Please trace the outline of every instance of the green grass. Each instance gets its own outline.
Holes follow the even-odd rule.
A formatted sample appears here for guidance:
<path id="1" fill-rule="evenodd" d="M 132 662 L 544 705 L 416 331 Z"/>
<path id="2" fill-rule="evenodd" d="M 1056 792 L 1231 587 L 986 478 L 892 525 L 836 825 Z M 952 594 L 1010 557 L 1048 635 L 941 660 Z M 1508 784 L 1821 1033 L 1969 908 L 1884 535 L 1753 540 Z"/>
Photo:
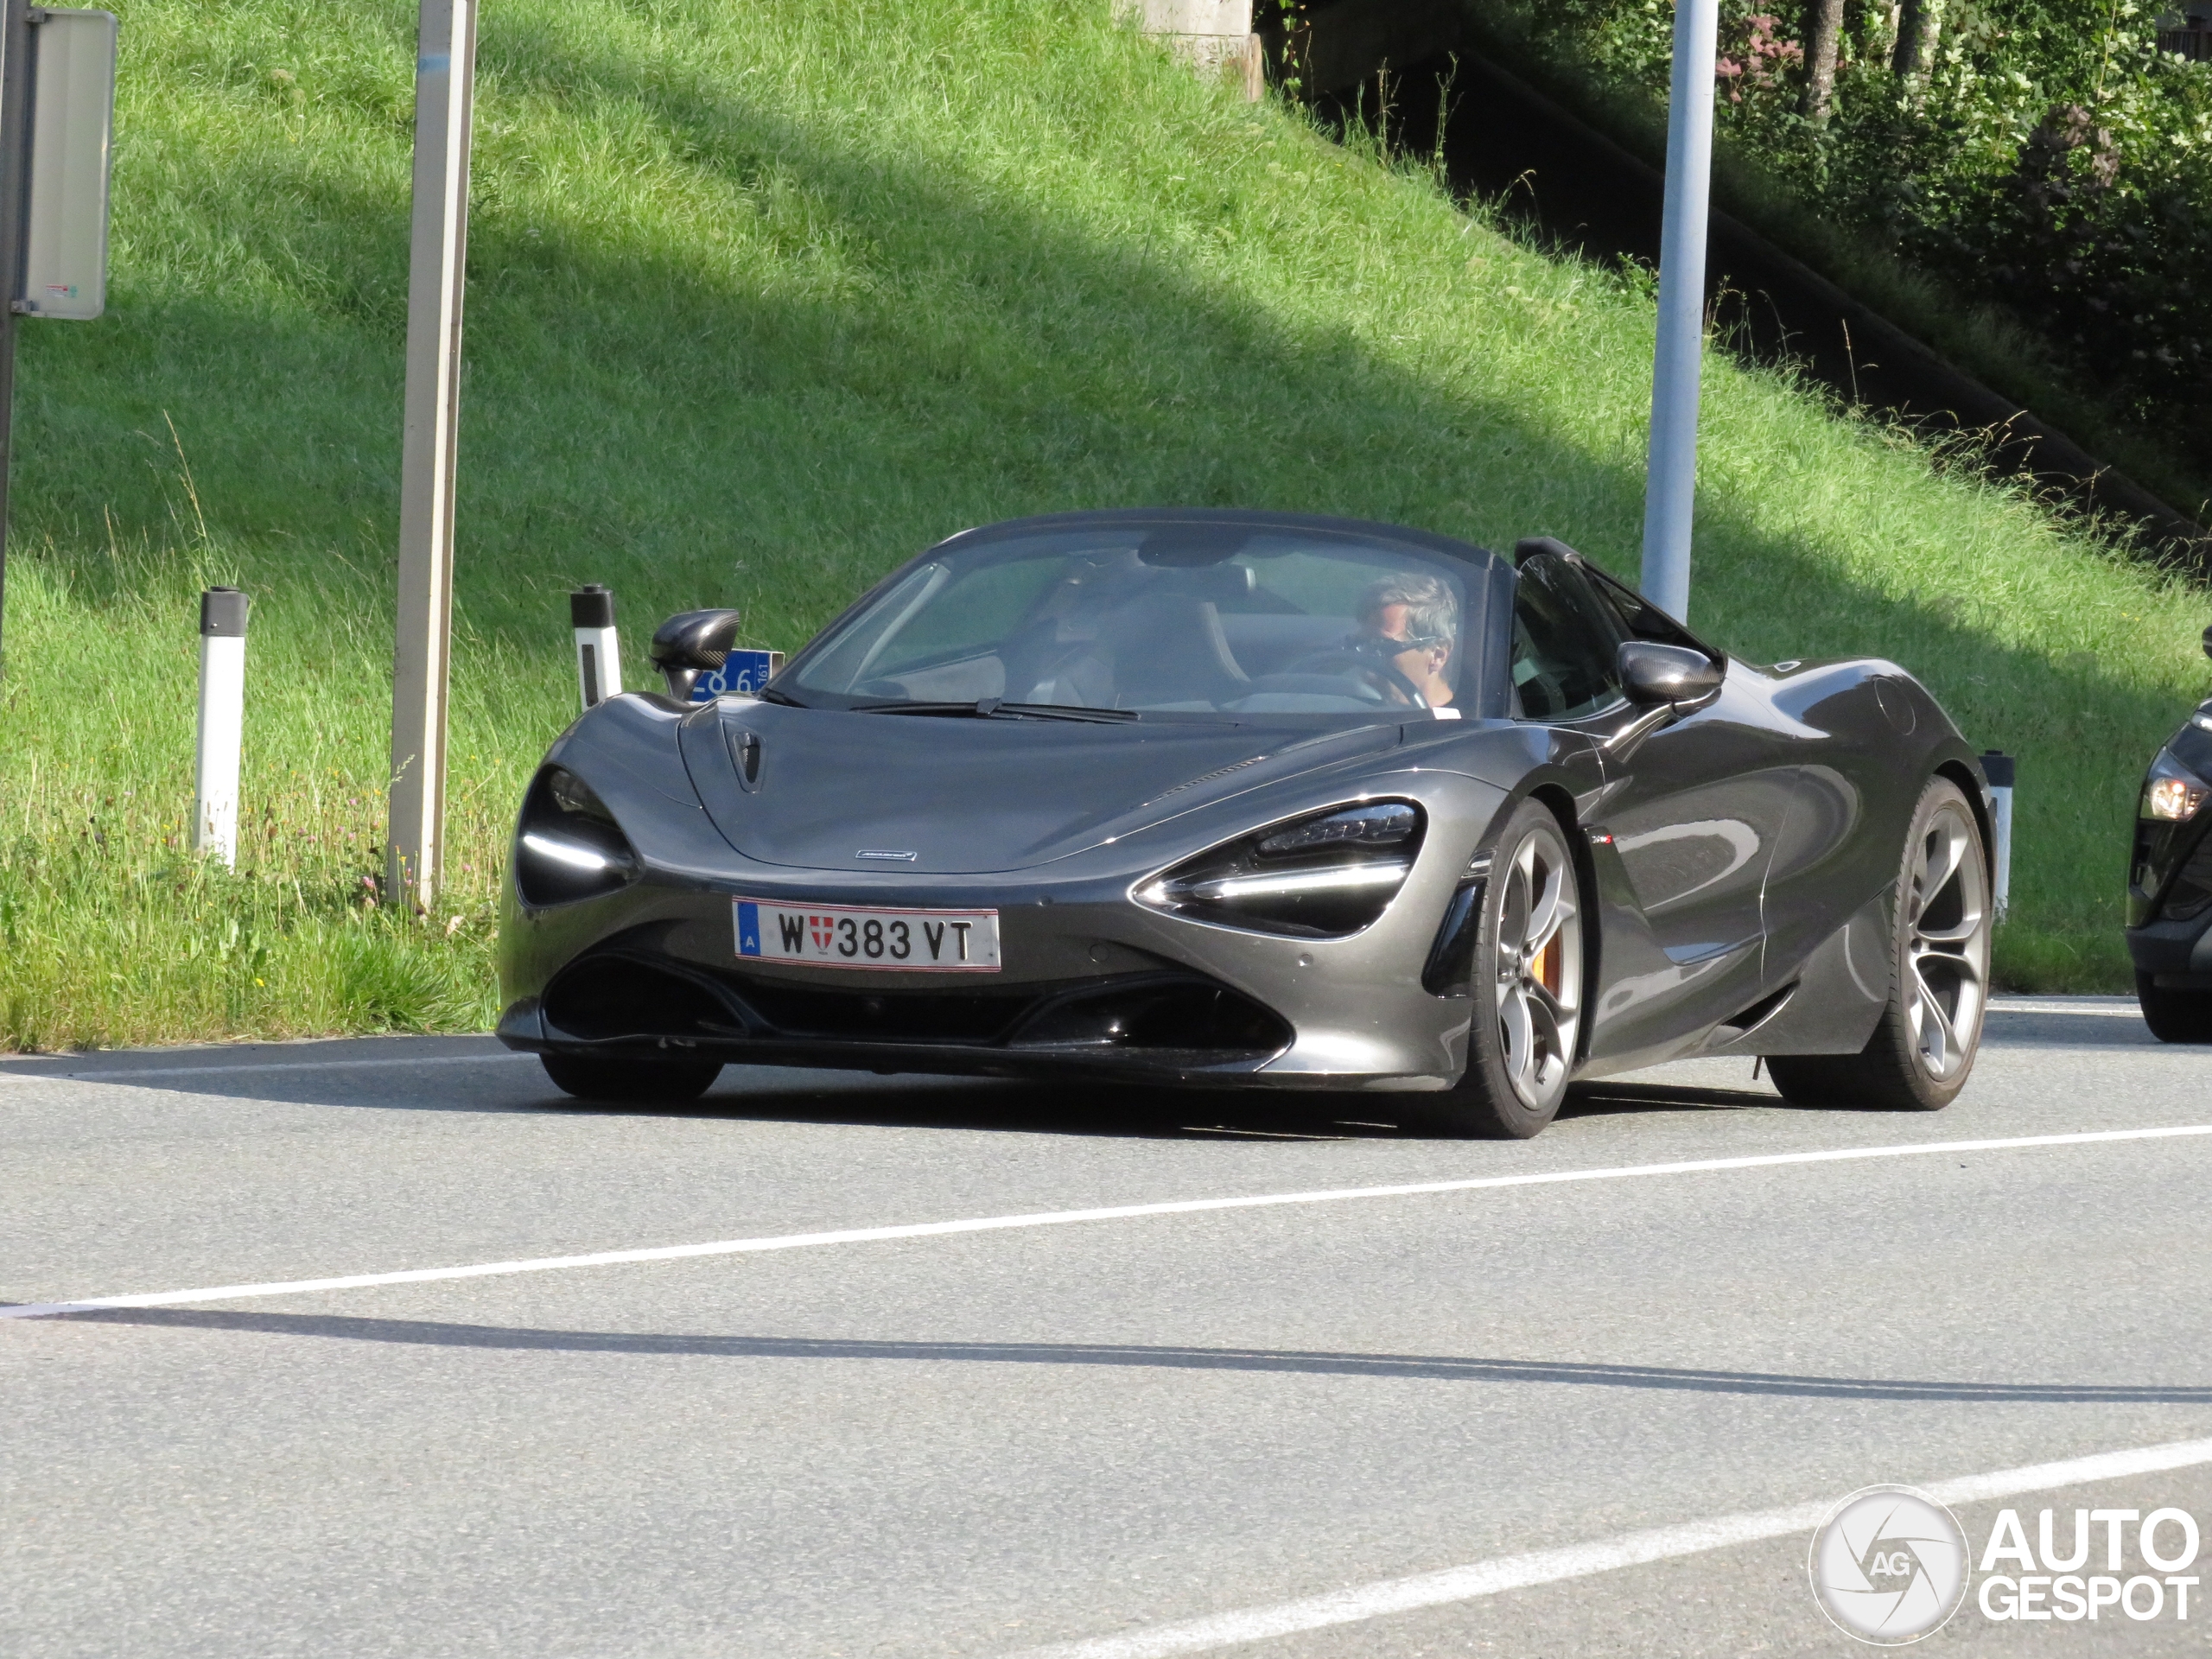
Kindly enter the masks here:
<path id="1" fill-rule="evenodd" d="M 1459 213 L 1427 176 L 1330 143 L 1288 111 L 1243 105 L 1109 22 L 1103 0 L 501 0 L 483 19 L 461 445 L 452 868 L 436 915 L 414 919 L 364 905 L 382 823 L 404 290 L 414 8 L 397 0 L 125 0 L 111 311 L 101 322 L 23 329 L 0 785 L 0 1043 L 31 1046 L 485 1024 L 493 1014 L 488 954 L 499 850 L 520 785 L 574 701 L 563 594 L 590 579 L 614 586 L 632 654 L 660 613 L 709 602 L 742 607 L 751 641 L 789 649 L 896 561 L 963 525 L 1042 510 L 1159 502 L 1258 505 L 1400 520 L 1497 543 L 1548 531 L 1634 573 L 1653 312 L 1634 288 L 1528 250 Z M 2164 583 L 2020 499 L 1765 372 L 1710 369 L 1693 622 L 1752 659 L 1878 651 L 1923 674 L 1974 739 L 2022 756 L 2014 921 L 1999 938 L 2003 973 L 2026 986 L 2108 987 L 2121 980 L 2118 899 L 2135 773 L 2205 681 L 2200 594 Z M 236 876 L 204 872 L 180 846 L 192 787 L 195 591 L 213 579 L 251 591 L 245 850 Z"/>

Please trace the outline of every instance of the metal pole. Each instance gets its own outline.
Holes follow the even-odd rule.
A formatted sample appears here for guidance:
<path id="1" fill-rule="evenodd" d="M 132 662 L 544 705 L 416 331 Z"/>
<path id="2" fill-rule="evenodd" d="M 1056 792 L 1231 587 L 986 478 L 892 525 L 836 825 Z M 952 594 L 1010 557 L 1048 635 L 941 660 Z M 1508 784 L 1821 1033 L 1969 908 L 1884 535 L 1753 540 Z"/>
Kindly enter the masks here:
<path id="1" fill-rule="evenodd" d="M 226 866 L 235 868 L 248 597 L 237 588 L 216 588 L 203 592 L 200 613 L 201 652 L 194 850 L 216 853 Z"/>
<path id="2" fill-rule="evenodd" d="M 1718 0 L 1676 0 L 1669 126 L 1662 228 L 1641 590 L 1656 606 L 1679 620 L 1688 620 L 1703 317 Z"/>
<path id="3" fill-rule="evenodd" d="M 477 0 L 421 0 L 405 391 L 386 890 L 392 902 L 429 906 L 442 877 L 454 527 L 453 517 L 474 44 Z"/>
<path id="4" fill-rule="evenodd" d="M 22 302 L 22 278 L 27 213 L 32 48 L 29 0 L 4 0 L 0 5 L 0 619 L 4 617 L 5 566 L 12 447 L 12 412 L 15 370 L 16 316 Z M 0 674 L 4 674 L 4 647 L 0 645 Z"/>

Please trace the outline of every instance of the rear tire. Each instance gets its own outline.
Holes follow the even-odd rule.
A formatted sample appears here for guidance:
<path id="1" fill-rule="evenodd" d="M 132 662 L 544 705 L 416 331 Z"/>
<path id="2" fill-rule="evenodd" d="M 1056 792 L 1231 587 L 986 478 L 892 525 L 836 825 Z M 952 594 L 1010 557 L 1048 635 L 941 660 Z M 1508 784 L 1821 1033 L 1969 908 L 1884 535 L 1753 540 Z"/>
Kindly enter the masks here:
<path id="1" fill-rule="evenodd" d="M 1583 985 L 1583 935 L 1578 872 L 1567 833 L 1548 808 L 1532 799 L 1517 809 L 1496 843 L 1483 897 L 1471 981 L 1475 1008 L 1469 1033 L 1467 1068 L 1453 1090 L 1418 1098 L 1419 1126 L 1433 1133 L 1462 1137 L 1529 1138 L 1550 1123 L 1564 1100 L 1580 1039 Z"/>
<path id="2" fill-rule="evenodd" d="M 2212 991 L 2157 988 L 2151 974 L 2137 974 L 2137 995 L 2143 1016 L 2152 1033 L 2162 1042 L 2179 1044 L 2212 1043 Z"/>
<path id="3" fill-rule="evenodd" d="M 721 1062 L 697 1058 L 671 1060 L 546 1054 L 540 1057 L 550 1081 L 567 1094 L 580 1098 L 614 1103 L 678 1103 L 698 1098 L 715 1083 L 722 1068 Z"/>
<path id="4" fill-rule="evenodd" d="M 1916 808 L 1897 881 L 1889 998 L 1872 1038 L 1858 1055 L 1781 1055 L 1767 1057 L 1767 1066 L 1779 1092 L 1797 1105 L 1935 1111 L 1948 1105 L 1964 1086 L 1976 1056 L 1986 1005 L 1992 924 L 1988 866 L 1979 824 L 1962 791 L 1941 777 L 1929 781 Z"/>

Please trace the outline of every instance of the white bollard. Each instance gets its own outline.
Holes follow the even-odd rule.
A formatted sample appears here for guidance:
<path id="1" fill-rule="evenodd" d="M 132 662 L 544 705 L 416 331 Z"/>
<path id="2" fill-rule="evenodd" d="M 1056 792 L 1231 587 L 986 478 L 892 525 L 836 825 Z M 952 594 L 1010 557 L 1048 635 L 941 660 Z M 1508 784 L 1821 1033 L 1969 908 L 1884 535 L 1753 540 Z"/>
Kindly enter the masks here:
<path id="1" fill-rule="evenodd" d="M 1995 843 L 1993 851 L 1993 913 L 1998 922 L 2005 919 L 2008 906 L 2013 808 L 2014 758 L 1994 749 L 1983 753 L 1980 761 L 1993 798 L 1993 825 Z"/>
<path id="2" fill-rule="evenodd" d="M 621 691 L 619 641 L 614 621 L 614 601 L 611 589 L 594 582 L 571 593 L 571 610 L 582 705 L 587 710 Z"/>
<path id="3" fill-rule="evenodd" d="M 217 588 L 203 592 L 200 617 L 201 645 L 195 817 L 193 838 L 194 850 L 218 854 L 226 867 L 235 868 L 248 597 L 238 588 Z"/>

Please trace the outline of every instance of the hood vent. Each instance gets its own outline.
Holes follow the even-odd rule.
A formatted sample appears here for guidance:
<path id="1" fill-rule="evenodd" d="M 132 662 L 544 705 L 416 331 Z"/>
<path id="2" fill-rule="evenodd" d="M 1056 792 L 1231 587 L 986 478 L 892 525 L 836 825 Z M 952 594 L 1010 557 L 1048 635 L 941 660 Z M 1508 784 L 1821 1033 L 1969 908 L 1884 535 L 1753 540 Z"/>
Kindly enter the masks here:
<path id="1" fill-rule="evenodd" d="M 1178 784 L 1141 804 L 1141 807 L 1153 805 L 1176 794 L 1231 774 L 1270 758 L 1265 753 L 1242 760 Z"/>

